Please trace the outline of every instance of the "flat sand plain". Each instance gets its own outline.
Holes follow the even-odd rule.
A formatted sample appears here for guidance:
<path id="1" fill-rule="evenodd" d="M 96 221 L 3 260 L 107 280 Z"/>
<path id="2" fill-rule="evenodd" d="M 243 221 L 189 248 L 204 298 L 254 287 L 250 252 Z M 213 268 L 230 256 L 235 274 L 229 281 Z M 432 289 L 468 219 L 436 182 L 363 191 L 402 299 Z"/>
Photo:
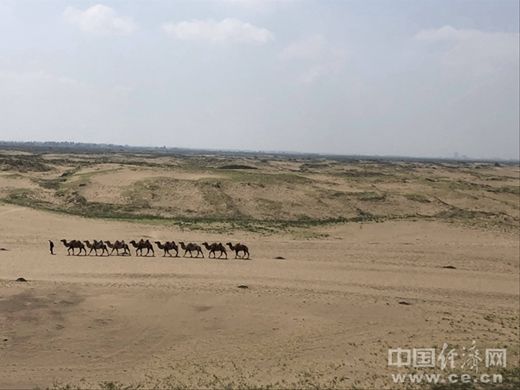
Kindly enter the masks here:
<path id="1" fill-rule="evenodd" d="M 475 341 L 479 348 L 507 347 L 512 366 L 518 359 L 519 315 L 518 238 L 513 235 L 470 229 L 439 222 L 394 222 L 339 225 L 327 228 L 327 238 L 297 240 L 289 236 L 261 236 L 248 232 L 234 232 L 225 238 L 249 243 L 253 260 L 221 260 L 151 257 L 69 257 L 60 245 L 55 256 L 48 255 L 46 239 L 65 237 L 183 239 L 187 241 L 222 240 L 222 234 L 182 231 L 172 227 L 91 219 L 45 212 L 18 206 L 0 205 L 0 236 L 6 251 L 0 251 L 0 388 L 43 387 L 66 383 L 88 388 L 106 382 L 155 386 L 262 386 L 271 385 L 374 388 L 393 387 L 390 376 L 396 369 L 387 367 L 387 348 L 442 347 L 444 342 L 461 348 Z M 27 283 L 14 282 L 19 276 L 28 279 Z"/>

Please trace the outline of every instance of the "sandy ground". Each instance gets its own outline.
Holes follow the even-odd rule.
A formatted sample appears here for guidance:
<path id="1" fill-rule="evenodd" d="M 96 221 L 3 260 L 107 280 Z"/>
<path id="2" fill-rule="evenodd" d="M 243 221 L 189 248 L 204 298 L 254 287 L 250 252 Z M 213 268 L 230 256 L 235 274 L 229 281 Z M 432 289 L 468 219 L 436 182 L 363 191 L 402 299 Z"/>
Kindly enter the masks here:
<path id="1" fill-rule="evenodd" d="M 278 383 L 315 383 L 326 387 L 393 388 L 390 375 L 398 370 L 387 366 L 387 348 L 435 347 L 439 350 L 444 342 L 458 348 L 468 347 L 474 339 L 479 349 L 507 347 L 511 366 L 519 359 L 519 241 L 516 235 L 475 230 L 436 222 L 395 222 L 339 225 L 327 228 L 328 238 L 298 241 L 288 236 L 261 236 L 250 233 L 235 233 L 226 237 L 202 232 L 183 232 L 170 227 L 87 219 L 4 205 L 0 207 L 0 249 L 0 286 L 0 388 L 26 388 L 51 386 L 56 382 L 91 387 L 103 381 L 154 385 L 183 383 L 190 386 L 263 385 Z M 134 239 L 142 237 L 165 240 L 245 242 L 251 247 L 252 261 L 146 257 L 68 257 L 60 243 L 56 257 L 48 254 L 47 239 L 73 238 Z M 19 276 L 28 279 L 27 283 L 14 282 Z M 442 268 L 450 264 L 457 269 Z"/>

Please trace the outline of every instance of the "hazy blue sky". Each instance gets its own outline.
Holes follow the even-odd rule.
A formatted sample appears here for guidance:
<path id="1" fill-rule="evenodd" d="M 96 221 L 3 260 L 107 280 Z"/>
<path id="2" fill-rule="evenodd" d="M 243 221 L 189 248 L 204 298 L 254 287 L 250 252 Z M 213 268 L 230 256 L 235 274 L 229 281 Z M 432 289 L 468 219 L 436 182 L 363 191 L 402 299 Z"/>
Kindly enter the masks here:
<path id="1" fill-rule="evenodd" d="M 299 0 L 272 2 L 258 0 L 168 1 L 48 1 L 0 0 L 0 140 L 58 140 L 204 148 L 307 151 L 347 154 L 372 154 L 425 156 L 452 156 L 455 152 L 473 157 L 519 158 L 519 0 L 463 1 L 449 0 L 417 1 L 327 1 Z"/>

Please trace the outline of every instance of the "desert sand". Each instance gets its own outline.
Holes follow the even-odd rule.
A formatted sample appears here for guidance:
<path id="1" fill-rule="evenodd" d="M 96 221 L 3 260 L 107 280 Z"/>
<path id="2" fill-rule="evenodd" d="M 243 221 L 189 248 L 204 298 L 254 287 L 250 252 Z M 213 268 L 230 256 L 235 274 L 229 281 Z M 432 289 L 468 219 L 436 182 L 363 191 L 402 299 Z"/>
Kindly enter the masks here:
<path id="1" fill-rule="evenodd" d="M 152 387 L 243 387 L 402 388 L 392 383 L 391 374 L 400 371 L 387 366 L 388 348 L 441 348 L 444 342 L 456 348 L 469 347 L 473 340 L 482 351 L 486 348 L 507 348 L 509 368 L 518 370 L 519 344 L 519 242 L 514 203 L 507 199 L 492 205 L 505 204 L 514 211 L 506 228 L 435 218 L 403 218 L 362 221 L 344 221 L 311 227 L 266 232 L 243 228 L 194 229 L 158 221 L 88 218 L 7 201 L 0 206 L 0 253 L 0 388 L 62 387 L 68 384 L 82 388 L 125 385 Z M 251 260 L 234 259 L 232 253 L 227 260 L 161 257 L 158 250 L 155 257 L 121 257 L 68 256 L 59 239 L 133 240 L 143 237 L 152 240 L 244 242 L 251 248 Z M 95 197 L 96 189 L 132 183 L 120 170 L 112 182 L 104 174 L 81 188 L 85 197 Z M 0 182 L 5 193 L 19 186 L 31 189 L 35 182 L 6 172 Z M 56 242 L 56 256 L 48 254 L 48 238 Z M 353 193 L 347 183 L 327 185 Z M 107 189 L 100 201 L 121 195 Z M 440 202 L 418 204 L 431 209 L 443 207 Z M 186 173 L 170 174 L 170 180 L 186 179 Z M 317 213 L 320 204 L 313 204 L 309 213 Z M 195 172 L 195 181 L 206 177 Z M 163 193 L 156 202 L 167 202 Z M 378 190 L 393 183 L 380 183 Z M 454 193 L 462 204 L 466 199 Z M 27 282 L 14 281 L 22 276 Z"/>
<path id="2" fill-rule="evenodd" d="M 300 240 L 235 233 L 228 238 L 249 243 L 253 260 L 220 260 L 152 257 L 69 257 L 60 245 L 55 256 L 48 255 L 46 239 L 62 237 L 149 237 L 157 239 L 213 240 L 221 236 L 132 223 L 100 221 L 37 211 L 17 206 L 1 206 L 0 211 L 2 244 L 8 251 L 0 251 L 0 308 L 1 350 L 0 388 L 51 386 L 55 383 L 71 383 L 88 387 L 106 381 L 152 385 L 174 379 L 192 385 L 211 384 L 213 372 L 225 383 L 269 384 L 284 380 L 296 383 L 308 372 L 310 380 L 327 387 L 337 377 L 342 386 L 390 386 L 387 349 L 393 347 L 441 346 L 445 342 L 467 346 L 475 339 L 481 347 L 508 345 L 511 363 L 518 352 L 518 240 L 512 237 L 465 229 L 435 222 L 388 222 L 330 228 L 330 239 Z M 14 282 L 19 276 L 28 279 L 27 283 Z M 444 269 L 449 264 L 457 269 Z"/>

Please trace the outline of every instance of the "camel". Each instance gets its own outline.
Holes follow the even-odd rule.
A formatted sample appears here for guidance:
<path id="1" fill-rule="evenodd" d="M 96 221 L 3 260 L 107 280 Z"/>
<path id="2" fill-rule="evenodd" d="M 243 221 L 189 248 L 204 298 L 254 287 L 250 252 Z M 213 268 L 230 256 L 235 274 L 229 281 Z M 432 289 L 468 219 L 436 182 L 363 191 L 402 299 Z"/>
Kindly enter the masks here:
<path id="1" fill-rule="evenodd" d="M 101 250 L 101 256 L 103 256 L 106 250 L 107 255 L 109 255 L 107 247 L 102 241 L 93 240 L 93 244 L 92 244 L 87 240 L 85 241 L 84 241 L 86 245 L 90 250 L 88 254 L 89 256 L 93 250 L 94 252 L 95 250 L 95 255 L 98 256 L 98 250 Z"/>
<path id="2" fill-rule="evenodd" d="M 229 242 L 225 245 L 228 245 L 231 250 L 235 252 L 235 259 L 238 258 L 244 259 L 246 254 L 247 254 L 247 259 L 249 259 L 249 251 L 247 246 L 243 244 L 239 243 L 238 242 L 235 246 L 231 245 L 233 244 Z M 242 257 L 239 257 L 239 252 L 243 252 L 243 253 Z"/>
<path id="3" fill-rule="evenodd" d="M 151 250 L 153 256 L 155 256 L 154 250 L 152 245 L 149 240 L 145 240 L 141 239 L 138 243 L 134 240 L 130 241 L 130 244 L 136 248 L 136 255 L 141 255 L 142 257 L 142 253 L 143 249 L 147 249 L 147 251 L 146 255 L 147 257 Z"/>
<path id="4" fill-rule="evenodd" d="M 69 256 L 72 249 L 72 255 L 75 255 L 74 250 L 77 248 L 79 248 L 78 256 L 79 255 L 83 252 L 86 254 L 86 252 L 85 246 L 82 242 L 78 240 L 73 240 L 69 242 L 66 242 L 68 241 L 64 239 L 60 240 L 67 249 L 68 253 Z"/>
<path id="5" fill-rule="evenodd" d="M 93 240 L 93 246 L 99 250 L 101 250 L 102 251 L 101 256 L 103 256 L 106 251 L 107 256 L 108 255 L 109 255 L 108 249 L 104 242 L 101 240 Z"/>
<path id="6" fill-rule="evenodd" d="M 122 241 L 118 242 L 121 244 L 123 251 L 123 255 L 126 255 L 131 256 L 131 253 L 128 244 L 127 245 L 123 239 Z M 116 242 L 117 244 L 117 241 Z"/>
<path id="7" fill-rule="evenodd" d="M 202 243 L 202 245 L 209 251 L 208 256 L 208 258 L 210 258 L 212 253 L 213 253 L 213 258 L 217 258 L 215 252 L 218 251 L 220 252 L 219 259 L 224 255 L 225 255 L 225 259 L 227 259 L 227 253 L 225 248 L 223 244 L 221 243 L 213 243 L 210 245 L 206 242 Z"/>
<path id="8" fill-rule="evenodd" d="M 171 255 L 170 250 L 175 250 L 176 252 L 175 258 L 176 257 L 178 257 L 178 247 L 174 241 L 168 241 L 164 243 L 164 245 L 159 241 L 155 241 L 155 243 L 159 249 L 163 250 L 164 252 L 163 257 L 165 257 L 167 253 L 171 258 L 172 254 Z"/>
<path id="9" fill-rule="evenodd" d="M 115 250 L 117 255 L 119 256 L 120 255 L 119 250 L 122 249 L 123 251 L 123 256 L 128 255 L 130 255 L 130 251 L 128 245 L 123 241 L 116 240 L 113 245 L 110 241 L 105 241 L 106 245 L 110 248 L 112 249 L 109 255 L 113 254 L 114 250 Z"/>
<path id="10" fill-rule="evenodd" d="M 91 244 L 89 240 L 85 240 L 84 242 L 88 249 L 89 248 L 90 250 L 88 254 L 89 256 L 94 249 L 95 252 L 96 257 L 98 255 L 97 250 L 97 249 L 93 247 L 95 246 Z"/>
<path id="11" fill-rule="evenodd" d="M 181 248 L 185 251 L 183 256 L 185 257 L 188 252 L 190 253 L 190 257 L 193 257 L 192 252 L 196 252 L 196 256 L 194 257 L 199 257 L 199 253 L 204 259 L 204 255 L 200 246 L 196 244 L 192 243 L 188 243 L 186 246 L 184 242 L 179 242 Z"/>

